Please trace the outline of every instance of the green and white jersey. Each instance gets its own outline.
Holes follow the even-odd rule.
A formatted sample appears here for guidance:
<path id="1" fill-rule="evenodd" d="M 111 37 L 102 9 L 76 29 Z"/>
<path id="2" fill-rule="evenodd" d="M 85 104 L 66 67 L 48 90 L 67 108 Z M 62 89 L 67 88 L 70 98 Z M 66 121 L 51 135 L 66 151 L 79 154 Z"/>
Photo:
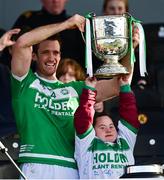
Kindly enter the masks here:
<path id="1" fill-rule="evenodd" d="M 79 96 L 82 92 L 82 89 L 84 85 L 84 82 L 72 82 L 65 84 L 59 81 L 51 82 L 43 79 L 39 77 L 30 70 L 27 76 L 21 81 L 13 76 L 12 79 L 12 100 L 14 112 L 21 143 L 19 157 L 19 162 L 24 163 L 29 163 L 27 162 L 36 163 L 54 164 L 56 165 L 68 167 L 77 168 L 74 158 L 74 140 L 75 132 L 73 122 L 74 113 L 79 104 Z"/>
<path id="2" fill-rule="evenodd" d="M 81 179 L 103 179 L 118 178 L 123 175 L 124 171 L 124 167 L 128 165 L 133 165 L 134 163 L 133 151 L 136 140 L 136 129 L 126 122 L 126 121 L 123 120 L 119 121 L 118 130 L 119 128 L 118 134 L 117 143 L 105 142 L 96 137 L 94 128 L 91 126 L 83 135 L 77 136 L 75 138 L 75 158 L 78 164 L 79 170 L 79 174 Z"/>

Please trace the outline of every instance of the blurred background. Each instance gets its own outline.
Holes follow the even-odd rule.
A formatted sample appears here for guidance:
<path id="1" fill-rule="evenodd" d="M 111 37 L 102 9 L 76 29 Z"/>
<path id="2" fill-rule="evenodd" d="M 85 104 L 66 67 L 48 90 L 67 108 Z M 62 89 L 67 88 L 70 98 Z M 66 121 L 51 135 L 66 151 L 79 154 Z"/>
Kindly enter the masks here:
<path id="1" fill-rule="evenodd" d="M 138 74 L 138 69 L 136 69 L 134 74 L 133 89 L 134 93 L 135 93 L 139 110 L 139 120 L 142 124 L 139 133 L 136 144 L 135 151 L 136 164 L 150 164 L 157 163 L 163 165 L 164 163 L 164 144 L 163 146 L 164 138 L 164 79 L 163 81 L 164 73 L 164 9 L 163 11 L 164 4 L 164 0 L 129 0 L 129 12 L 136 18 L 142 21 L 143 26 L 145 31 L 147 51 L 147 59 L 148 77 L 142 79 Z M 11 28 L 18 17 L 22 12 L 30 10 L 38 10 L 41 8 L 41 4 L 39 0 L 0 0 L 0 27 L 5 30 L 9 30 Z M 89 12 L 95 12 L 97 16 L 102 14 L 102 8 L 103 0 L 69 0 L 66 6 L 67 13 L 70 15 L 77 13 L 83 15 L 87 14 Z M 4 154 L 0 153 L 0 179 L 15 177 L 17 177 L 18 174 L 11 164 L 7 157 Z M 9 150 L 9 152 L 14 160 L 17 160 L 18 153 L 19 147 L 19 139 L 17 135 L 11 136 L 2 136 L 1 140 Z M 114 116 L 119 113 L 117 108 L 118 104 L 118 99 L 116 98 L 109 102 L 105 102 L 105 110 L 110 111 L 111 115 L 115 118 L 118 118 Z M 138 59 L 138 50 L 135 55 Z M 7 175 L 8 170 L 11 173 Z"/>
<path id="2" fill-rule="evenodd" d="M 1 27 L 5 28 L 7 30 L 11 28 L 15 21 L 22 12 L 28 10 L 38 10 L 40 7 L 40 0 L 0 0 L 0 21 Z M 132 15 L 137 18 L 141 20 L 142 20 L 143 23 L 147 23 L 162 22 L 164 21 L 163 16 L 164 18 L 164 13 L 163 9 L 164 5 L 164 1 L 162 0 L 155 0 L 157 1 L 151 0 L 129 0 L 129 10 Z M 78 13 L 82 15 L 92 11 L 99 15 L 102 13 L 102 5 L 103 1 L 101 0 L 73 0 L 69 0 L 69 3 L 67 3 L 66 7 L 68 14 L 73 14 Z"/>

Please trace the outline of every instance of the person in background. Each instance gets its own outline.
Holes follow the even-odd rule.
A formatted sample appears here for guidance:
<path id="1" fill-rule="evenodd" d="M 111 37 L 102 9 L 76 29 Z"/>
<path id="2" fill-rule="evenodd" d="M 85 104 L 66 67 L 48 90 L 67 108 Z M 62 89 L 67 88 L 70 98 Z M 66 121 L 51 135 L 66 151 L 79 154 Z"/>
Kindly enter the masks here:
<path id="1" fill-rule="evenodd" d="M 104 0 L 103 5 L 103 14 L 106 15 L 120 15 L 124 14 L 124 13 L 129 11 L 128 4 L 128 0 Z"/>
<path id="2" fill-rule="evenodd" d="M 0 137 L 5 137 L 10 135 L 16 133 L 16 128 L 14 116 L 11 103 L 11 95 L 10 76 L 10 71 L 5 65 L 1 64 L 1 58 L 0 60 Z M 13 29 L 6 32 L 4 32 L 0 38 L 0 49 L 1 53 L 3 51 L 5 47 L 7 47 L 11 46 L 15 44 L 15 41 L 11 40 L 12 36 L 19 33 L 20 31 L 20 29 Z"/>
<path id="3" fill-rule="evenodd" d="M 57 70 L 57 78 L 64 83 L 67 83 L 73 81 L 84 81 L 86 77 L 86 75 L 83 70 L 81 66 L 74 60 L 69 58 L 66 58 L 64 59 L 60 62 L 58 67 Z M 97 102 L 96 104 L 95 102 L 94 108 L 97 113 L 99 113 L 103 112 L 104 108 L 104 106 L 103 102 Z"/>
<path id="4" fill-rule="evenodd" d="M 121 15 L 127 12 L 128 12 L 128 0 L 104 0 L 103 7 L 103 14 L 106 15 Z M 133 47 L 134 49 L 137 48 L 137 47 L 139 43 L 139 31 L 137 27 L 135 26 L 133 26 Z"/>
<path id="5" fill-rule="evenodd" d="M 67 83 L 73 81 L 84 81 L 86 77 L 86 76 L 81 66 L 80 67 L 80 63 L 79 65 L 76 60 L 70 58 L 66 58 L 61 60 L 57 69 L 57 78 L 64 83 Z"/>
<path id="6" fill-rule="evenodd" d="M 15 44 L 15 41 L 12 41 L 11 38 L 14 34 L 18 34 L 20 31 L 20 29 L 16 28 L 11 30 L 10 30 L 6 32 L 1 36 L 0 41 L 0 51 L 1 51 L 6 47 L 11 46 Z"/>
<path id="7" fill-rule="evenodd" d="M 65 7 L 68 2 L 69 4 L 68 0 L 40 0 L 42 8 L 40 10 L 23 12 L 18 18 L 15 23 L 14 22 L 13 28 L 20 28 L 25 31 L 34 29 L 34 28 L 45 25 L 62 22 L 70 18 L 70 15 L 68 15 Z M 62 58 L 66 58 L 68 57 L 77 60 L 77 62 L 83 67 L 81 68 L 85 68 L 84 57 L 85 59 L 85 44 L 83 40 L 80 32 L 76 29 L 68 29 L 61 32 L 60 31 L 60 35 L 62 43 L 62 50 L 61 48 L 62 54 Z M 71 46 L 70 44 L 71 41 Z"/>
<path id="8" fill-rule="evenodd" d="M 95 87 L 97 82 L 95 78 L 87 78 L 85 82 L 85 86 L 83 89 L 82 94 L 80 98 L 80 104 L 75 113 L 74 118 L 74 125 L 76 130 L 75 143 L 75 158 L 77 162 L 79 171 L 80 179 L 105 179 L 118 178 L 122 176 L 124 172 L 124 167 L 130 165 L 134 165 L 134 161 L 133 150 L 135 145 L 137 134 L 139 127 L 138 114 L 137 110 L 135 97 L 131 89 L 128 81 L 126 77 L 122 77 L 118 79 L 120 86 L 120 96 L 119 94 L 120 102 L 119 107 L 121 120 L 120 118 L 117 128 L 114 124 L 112 120 L 108 115 L 103 113 L 96 117 L 94 121 L 94 106 L 96 98 L 96 91 Z"/>

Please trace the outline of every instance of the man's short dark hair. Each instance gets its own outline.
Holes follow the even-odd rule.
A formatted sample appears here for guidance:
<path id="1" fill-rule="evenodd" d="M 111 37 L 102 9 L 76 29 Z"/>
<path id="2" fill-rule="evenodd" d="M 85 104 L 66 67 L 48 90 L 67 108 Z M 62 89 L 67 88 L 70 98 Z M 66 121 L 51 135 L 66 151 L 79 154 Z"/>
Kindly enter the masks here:
<path id="1" fill-rule="evenodd" d="M 62 44 L 61 39 L 59 34 L 60 33 L 56 34 L 47 38 L 46 40 L 50 40 L 55 41 L 56 39 L 59 43 L 61 47 Z M 37 54 L 37 53 L 39 46 L 40 43 L 39 43 L 33 46 L 33 52 Z"/>

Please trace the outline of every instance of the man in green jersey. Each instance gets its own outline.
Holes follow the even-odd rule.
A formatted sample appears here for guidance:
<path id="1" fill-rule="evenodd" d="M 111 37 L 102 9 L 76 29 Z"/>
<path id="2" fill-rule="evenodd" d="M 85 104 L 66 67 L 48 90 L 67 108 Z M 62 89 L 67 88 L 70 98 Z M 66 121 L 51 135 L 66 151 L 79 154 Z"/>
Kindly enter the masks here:
<path id="1" fill-rule="evenodd" d="M 79 104 L 79 96 L 82 92 L 84 86 L 84 82 L 77 81 L 64 84 L 56 79 L 56 71 L 60 58 L 60 44 L 56 34 L 66 29 L 79 28 L 80 32 L 84 30 L 85 18 L 79 15 L 75 15 L 62 23 L 61 23 L 42 26 L 35 29 L 20 36 L 12 50 L 12 61 L 11 65 L 12 75 L 12 94 L 13 102 L 12 100 L 18 131 L 20 135 L 21 146 L 20 147 L 19 162 L 22 163 L 22 169 L 26 176 L 33 179 L 38 178 L 46 178 L 50 179 L 61 178 L 69 178 L 73 179 L 78 178 L 77 167 L 74 158 L 74 130 L 73 121 L 74 113 Z M 109 80 L 102 80 L 97 83 L 97 101 L 101 101 L 117 95 L 119 88 L 117 78 Z M 30 66 L 32 57 L 32 45 L 36 45 L 34 49 L 33 59 L 35 59 L 37 65 L 35 74 L 30 70 Z"/>

